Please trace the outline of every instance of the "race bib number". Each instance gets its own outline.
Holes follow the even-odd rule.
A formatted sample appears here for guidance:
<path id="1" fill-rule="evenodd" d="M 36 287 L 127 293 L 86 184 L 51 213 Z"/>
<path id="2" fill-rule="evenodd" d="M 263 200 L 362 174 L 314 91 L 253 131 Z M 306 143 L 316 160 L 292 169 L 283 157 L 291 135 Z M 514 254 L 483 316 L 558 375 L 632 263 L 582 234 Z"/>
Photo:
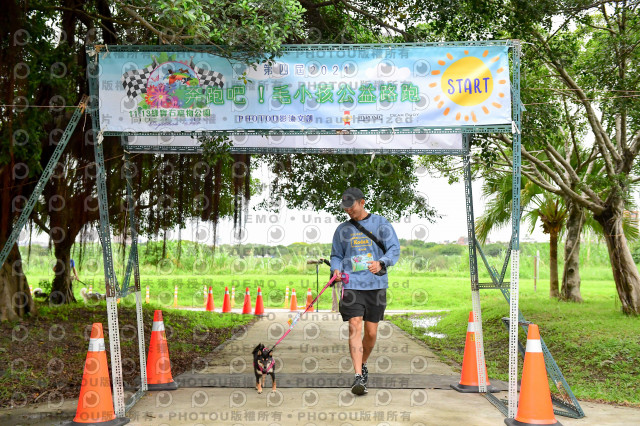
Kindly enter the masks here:
<path id="1" fill-rule="evenodd" d="M 362 255 L 358 255 L 351 257 L 352 269 L 353 272 L 368 270 L 368 262 L 374 260 L 372 253 L 367 253 Z"/>

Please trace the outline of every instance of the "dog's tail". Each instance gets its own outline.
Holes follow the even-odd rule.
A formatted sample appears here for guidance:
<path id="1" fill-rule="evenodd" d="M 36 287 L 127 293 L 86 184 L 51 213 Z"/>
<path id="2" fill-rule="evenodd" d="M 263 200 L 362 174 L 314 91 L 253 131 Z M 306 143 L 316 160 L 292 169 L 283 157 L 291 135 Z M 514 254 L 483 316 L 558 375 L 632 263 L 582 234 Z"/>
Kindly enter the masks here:
<path id="1" fill-rule="evenodd" d="M 87 289 L 83 287 L 80 291 L 82 297 L 85 302 L 87 301 Z"/>

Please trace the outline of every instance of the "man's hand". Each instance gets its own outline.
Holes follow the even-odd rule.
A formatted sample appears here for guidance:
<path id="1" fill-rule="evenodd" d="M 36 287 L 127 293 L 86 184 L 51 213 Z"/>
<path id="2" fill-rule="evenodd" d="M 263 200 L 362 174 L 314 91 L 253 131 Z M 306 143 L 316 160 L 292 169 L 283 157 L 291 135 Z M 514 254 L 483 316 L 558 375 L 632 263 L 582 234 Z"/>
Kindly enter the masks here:
<path id="1" fill-rule="evenodd" d="M 342 282 L 342 275 L 341 271 L 337 270 L 334 270 L 333 275 L 334 280 L 331 285 L 332 286 L 337 282 Z"/>
<path id="2" fill-rule="evenodd" d="M 379 272 L 382 268 L 379 261 L 368 261 L 368 269 L 371 273 L 375 274 Z"/>

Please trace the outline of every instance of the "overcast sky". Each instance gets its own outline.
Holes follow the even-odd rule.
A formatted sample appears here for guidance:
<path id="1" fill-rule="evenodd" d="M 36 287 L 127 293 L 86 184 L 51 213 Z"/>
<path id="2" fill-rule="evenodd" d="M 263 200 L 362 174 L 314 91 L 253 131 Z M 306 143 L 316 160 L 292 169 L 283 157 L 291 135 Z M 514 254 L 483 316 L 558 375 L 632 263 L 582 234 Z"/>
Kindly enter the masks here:
<path id="1" fill-rule="evenodd" d="M 220 221 L 218 232 L 218 244 L 252 243 L 274 245 L 288 245 L 296 242 L 321 243 L 331 243 L 334 231 L 338 224 L 349 219 L 346 214 L 339 221 L 327 213 L 318 213 L 308 210 L 294 210 L 282 208 L 280 213 L 276 214 L 252 208 L 263 199 L 263 194 L 252 198 L 245 229 L 240 240 L 236 239 L 233 232 L 233 222 L 229 220 Z M 446 178 L 434 178 L 427 176 L 420 176 L 417 190 L 427 196 L 430 205 L 436 208 L 442 217 L 432 224 L 415 216 L 405 217 L 393 224 L 399 239 L 418 239 L 429 242 L 437 242 L 454 241 L 467 235 L 464 186 L 462 182 L 449 185 Z M 194 221 L 181 232 L 181 239 L 204 242 L 210 245 L 213 241 L 212 226 Z M 473 183 L 474 212 L 477 219 L 484 211 L 487 200 L 481 197 L 482 182 L 478 180 Z M 537 241 L 548 241 L 548 237 L 538 227 L 532 235 L 528 235 L 528 225 L 522 225 L 520 241 L 531 238 Z M 489 237 L 491 241 L 509 242 L 511 231 L 510 226 L 492 232 Z M 263 165 L 253 176 L 268 184 L 270 178 Z M 46 245 L 49 237 L 44 234 L 32 235 L 32 243 Z M 20 240 L 20 245 L 26 245 L 28 241 L 27 230 L 23 230 Z M 168 239 L 178 240 L 178 229 L 169 232 Z M 339 193 L 334 202 L 339 203 Z"/>
<path id="2" fill-rule="evenodd" d="M 412 239 L 420 239 L 431 242 L 439 242 L 455 240 L 462 236 L 467 237 L 464 182 L 449 185 L 446 178 L 434 178 L 427 176 L 421 176 L 417 190 L 427 195 L 429 202 L 443 217 L 432 224 L 415 216 L 406 217 L 393 224 L 399 238 Z M 273 244 L 287 245 L 296 242 L 312 242 L 331 243 L 335 229 L 340 222 L 327 213 L 318 213 L 307 210 L 291 210 L 284 208 L 278 215 L 250 207 L 248 221 L 242 241 L 248 243 Z M 232 221 L 222 221 L 218 232 L 219 244 L 235 243 L 232 227 Z M 474 207 L 476 218 L 483 212 L 487 201 L 481 197 L 481 181 L 473 182 Z M 511 225 L 502 229 L 492 232 L 489 237 L 491 241 L 509 241 L 511 234 Z M 548 237 L 537 229 L 530 237 L 538 241 L 548 241 Z M 263 169 L 254 175 L 267 183 L 269 178 Z M 521 241 L 528 235 L 528 226 L 524 225 L 521 231 Z M 185 234 L 189 232 L 184 229 L 182 237 L 195 240 L 197 236 L 189 237 Z M 262 197 L 255 197 L 251 205 L 257 205 Z M 345 214 L 341 221 L 345 221 L 349 218 Z"/>

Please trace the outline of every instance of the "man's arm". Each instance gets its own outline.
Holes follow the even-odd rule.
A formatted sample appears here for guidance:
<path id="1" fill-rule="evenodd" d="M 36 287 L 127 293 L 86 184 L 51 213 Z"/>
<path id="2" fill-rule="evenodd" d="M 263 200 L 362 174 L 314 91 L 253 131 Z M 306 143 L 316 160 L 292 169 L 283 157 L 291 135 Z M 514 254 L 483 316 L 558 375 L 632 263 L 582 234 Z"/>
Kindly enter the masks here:
<path id="1" fill-rule="evenodd" d="M 342 262 L 344 258 L 345 252 L 345 247 L 342 240 L 340 233 L 342 227 L 338 227 L 334 233 L 332 244 L 332 247 L 330 259 L 330 267 L 332 276 L 336 277 L 336 281 L 340 281 L 340 275 L 342 271 Z"/>
<path id="2" fill-rule="evenodd" d="M 384 262 L 385 266 L 388 267 L 396 264 L 399 259 L 400 251 L 400 244 L 393 226 L 385 219 L 381 226 L 378 234 L 383 236 L 382 240 L 387 251 L 377 260 Z"/>

